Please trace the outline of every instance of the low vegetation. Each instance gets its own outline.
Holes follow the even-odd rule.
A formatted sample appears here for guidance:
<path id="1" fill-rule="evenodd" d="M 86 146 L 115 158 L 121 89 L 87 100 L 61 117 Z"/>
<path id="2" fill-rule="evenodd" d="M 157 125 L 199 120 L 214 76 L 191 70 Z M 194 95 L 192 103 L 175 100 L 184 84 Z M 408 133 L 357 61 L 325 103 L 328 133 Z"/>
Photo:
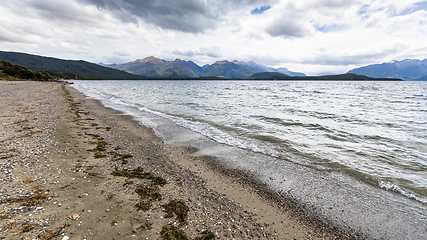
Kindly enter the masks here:
<path id="1" fill-rule="evenodd" d="M 18 80 L 25 79 L 23 80 L 45 81 L 52 81 L 53 79 L 51 75 L 46 71 L 40 71 L 42 72 L 36 71 L 34 72 L 20 65 L 14 65 L 9 62 L 4 61 L 0 61 L 0 77 L 5 79 L 8 80 Z"/>

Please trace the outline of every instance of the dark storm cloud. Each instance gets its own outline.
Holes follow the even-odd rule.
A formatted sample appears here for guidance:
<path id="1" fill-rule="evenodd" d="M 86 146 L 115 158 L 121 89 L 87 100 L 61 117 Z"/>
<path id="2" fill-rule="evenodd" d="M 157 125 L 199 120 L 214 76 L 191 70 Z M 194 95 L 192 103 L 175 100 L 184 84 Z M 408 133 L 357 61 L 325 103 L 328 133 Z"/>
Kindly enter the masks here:
<path id="1" fill-rule="evenodd" d="M 100 9 L 110 11 L 123 21 L 137 22 L 141 21 L 147 23 L 157 26 L 163 29 L 177 30 L 182 32 L 197 33 L 203 32 L 204 30 L 214 28 L 218 22 L 225 18 L 228 13 L 240 7 L 251 6 L 260 1 L 252 0 L 241 1 L 209 0 L 154 0 L 78 0 L 81 2 L 97 6 Z"/>

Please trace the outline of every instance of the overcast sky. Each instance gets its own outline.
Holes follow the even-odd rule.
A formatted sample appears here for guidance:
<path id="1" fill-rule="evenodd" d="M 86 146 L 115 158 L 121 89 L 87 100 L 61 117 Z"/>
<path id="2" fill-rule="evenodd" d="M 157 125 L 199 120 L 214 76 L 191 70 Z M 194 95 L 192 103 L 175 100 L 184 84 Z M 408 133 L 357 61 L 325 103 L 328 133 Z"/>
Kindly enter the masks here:
<path id="1" fill-rule="evenodd" d="M 0 50 L 22 52 L 65 59 L 80 59 L 92 62 L 123 63 L 153 55 L 166 60 L 182 59 L 191 60 L 200 65 L 210 64 L 218 60 L 232 60 L 253 61 L 267 66 L 282 67 L 312 75 L 335 73 L 344 73 L 353 68 L 369 64 L 412 58 L 421 59 L 427 58 L 427 1 L 411 0 L 226 0 L 2 0 L 0 7 Z"/>

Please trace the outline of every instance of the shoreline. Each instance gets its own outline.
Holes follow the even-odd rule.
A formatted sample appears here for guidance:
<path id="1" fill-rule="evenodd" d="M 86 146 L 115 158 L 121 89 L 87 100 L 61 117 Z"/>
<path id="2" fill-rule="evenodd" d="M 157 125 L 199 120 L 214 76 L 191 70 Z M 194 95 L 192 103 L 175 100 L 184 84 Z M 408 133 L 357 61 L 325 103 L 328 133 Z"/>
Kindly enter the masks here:
<path id="1" fill-rule="evenodd" d="M 373 235 L 350 226 L 344 221 L 337 223 L 329 220 L 318 207 L 325 196 L 312 191 L 316 184 L 300 184 L 299 194 L 307 194 L 306 199 L 318 198 L 312 205 L 302 201 L 295 192 L 277 191 L 271 184 L 250 171 L 232 167 L 210 152 L 220 150 L 215 148 L 208 151 L 185 145 L 166 143 L 155 134 L 153 130 L 141 125 L 135 117 L 105 106 L 100 100 L 92 99 L 70 86 L 57 83 L 11 82 L 0 81 L 0 128 L 0 157 L 4 164 L 0 168 L 0 181 L 2 185 L 0 193 L 0 239 L 35 238 L 62 239 L 67 236 L 71 239 L 159 239 L 164 226 L 181 230 L 192 240 L 213 233 L 217 239 L 359 239 L 386 238 L 383 232 Z M 379 214 L 387 214 L 388 218 L 382 222 L 390 226 L 376 226 L 378 220 L 368 218 L 359 220 L 372 227 L 367 230 L 383 230 L 399 226 L 399 234 L 421 239 L 420 231 L 425 217 L 409 219 L 403 226 L 411 226 L 413 220 L 420 221 L 416 226 L 418 232 L 400 226 L 402 219 L 392 219 L 397 216 L 398 206 L 377 206 Z M 185 225 L 175 217 L 166 218 L 163 209 L 173 200 L 181 200 L 189 209 Z M 323 173 L 310 180 L 331 176 L 341 183 L 325 180 L 318 191 L 328 191 L 336 187 L 345 187 L 340 191 L 345 191 L 347 185 L 354 184 L 336 174 Z M 333 199 L 332 204 L 363 199 L 362 205 L 374 204 L 365 196 L 367 188 L 352 186 L 353 192 L 345 195 L 346 199 Z M 134 206 L 148 200 L 135 192 L 142 187 L 152 189 L 162 197 L 151 200 L 148 210 L 137 210 Z M 135 169 L 141 166 L 151 179 L 116 176 L 113 172 Z M 368 214 L 365 209 L 349 205 L 341 214 Z M 166 184 L 153 185 L 153 178 L 166 180 Z M 260 156 L 254 153 L 239 156 L 255 159 Z M 394 195 L 389 192 L 381 190 L 378 194 Z M 340 211 L 339 205 L 332 205 Z"/>
<path id="2" fill-rule="evenodd" d="M 148 131 L 151 136 L 158 141 L 157 144 L 164 150 L 163 154 L 167 156 L 167 161 L 169 161 L 178 168 L 178 172 L 167 172 L 163 174 L 172 175 L 178 174 L 179 178 L 187 174 L 188 187 L 198 187 L 197 184 L 202 184 L 202 188 L 219 196 L 225 202 L 238 205 L 240 213 L 235 212 L 234 215 L 238 214 L 247 213 L 252 216 L 247 219 L 258 218 L 265 220 L 253 224 L 253 226 L 257 226 L 262 230 L 269 227 L 275 232 L 269 236 L 265 234 L 259 236 L 264 237 L 268 236 L 272 239 L 294 238 L 297 239 L 332 239 L 345 236 L 345 238 L 351 239 L 347 232 L 336 229 L 332 230 L 329 226 L 324 225 L 314 226 L 313 222 L 309 223 L 307 220 L 315 218 L 303 218 L 300 211 L 299 217 L 291 216 L 281 208 L 278 208 L 276 203 L 271 199 L 265 199 L 274 194 L 272 190 L 267 190 L 265 185 L 254 178 L 249 177 L 246 173 L 236 170 L 229 169 L 222 166 L 216 158 L 198 153 L 198 149 L 191 147 L 166 144 L 151 130 L 141 124 L 131 116 L 104 106 L 100 101 L 87 98 L 82 93 L 75 91 L 83 96 L 85 101 L 89 102 L 93 105 L 90 110 L 93 113 L 98 110 L 107 111 L 117 115 L 110 124 L 116 126 L 123 122 L 126 127 L 131 126 L 144 131 Z M 253 210 L 258 207 L 264 208 L 264 212 L 268 211 L 271 216 L 262 216 Z M 249 236 L 243 236 L 243 239 L 252 238 L 250 233 Z M 141 163 L 131 163 L 136 167 Z M 182 197 L 189 196 L 179 192 Z M 222 240 L 224 236 L 217 235 Z M 192 191 L 188 189 L 184 191 Z"/>
<path id="3" fill-rule="evenodd" d="M 198 154 L 194 148 L 166 145 L 149 129 L 140 125 L 129 116 L 103 106 L 99 101 L 87 98 L 71 87 L 55 83 L 13 82 L 1 82 L 0 94 L 3 100 L 0 120 L 2 128 L 1 147 L 1 157 L 5 164 L 1 166 L 0 225 L 0 238 L 5 239 L 23 238 L 72 239 L 159 239 L 163 226 L 173 226 L 183 231 L 191 240 L 213 232 L 217 239 L 332 239 L 336 237 L 352 238 L 335 229 L 315 226 L 300 218 L 292 216 L 293 212 L 276 206 L 263 186 L 239 172 L 231 172 L 219 166 L 215 159 Z M 134 191 L 140 187 L 154 186 L 147 179 L 129 178 L 111 175 L 115 170 L 134 169 L 141 166 L 152 176 L 163 178 L 168 182 L 156 188 L 161 197 L 153 200 L 148 211 L 138 211 L 135 206 L 142 198 Z M 163 208 L 174 199 L 183 201 L 189 208 L 185 225 L 175 218 L 166 218 Z"/>
<path id="4" fill-rule="evenodd" d="M 290 205 L 302 216 L 314 224 L 325 223 L 328 227 L 344 233 L 349 233 L 353 238 L 384 239 L 396 238 L 405 239 L 424 239 L 427 224 L 426 211 L 427 206 L 392 191 L 380 188 L 358 178 L 338 171 L 331 171 L 314 168 L 296 163 L 291 160 L 278 158 L 246 149 L 223 144 L 183 127 L 166 118 L 139 109 L 138 105 L 116 101 L 85 88 L 82 81 L 82 87 L 77 88 L 87 96 L 100 101 L 102 105 L 116 110 L 130 116 L 137 121 L 155 131 L 158 136 L 166 143 L 179 146 L 190 146 L 196 148 L 198 156 L 211 156 L 214 161 L 213 169 L 223 168 L 229 173 L 231 169 L 236 169 L 251 179 L 243 183 L 249 190 L 248 182 L 255 181 L 259 187 L 260 191 L 273 193 L 266 200 L 275 199 L 274 203 L 279 205 Z M 191 160 L 187 167 L 199 171 L 194 165 L 195 160 Z M 217 190 L 229 196 L 230 192 L 219 190 Z M 74 87 L 81 86 L 77 82 Z M 205 158 L 204 162 L 208 162 Z"/>

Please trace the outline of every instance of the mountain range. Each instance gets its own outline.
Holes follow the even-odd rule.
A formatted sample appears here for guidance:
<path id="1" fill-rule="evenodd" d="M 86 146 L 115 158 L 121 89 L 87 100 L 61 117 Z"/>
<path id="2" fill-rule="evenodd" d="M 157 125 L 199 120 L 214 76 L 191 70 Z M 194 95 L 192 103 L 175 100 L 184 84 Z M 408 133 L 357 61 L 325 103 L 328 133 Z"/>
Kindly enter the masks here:
<path id="1" fill-rule="evenodd" d="M 66 60 L 29 54 L 25 53 L 0 51 L 0 61 L 6 61 L 16 65 L 21 65 L 33 71 L 47 71 L 60 78 L 71 79 L 120 79 L 139 80 L 154 79 L 158 80 L 165 79 L 171 79 L 180 80 L 184 79 L 201 80 L 199 79 L 210 80 L 241 79 L 254 80 L 326 80 L 330 78 L 330 80 L 390 80 L 390 78 L 409 80 L 427 81 L 427 59 L 422 60 L 410 59 L 366 66 L 350 70 L 347 74 L 323 76 L 306 76 L 304 73 L 292 72 L 285 68 L 273 68 L 264 66 L 251 61 L 247 62 L 234 60 L 230 62 L 225 60 L 216 62 L 209 65 L 200 66 L 193 62 L 177 59 L 173 61 L 164 60 L 154 57 L 150 57 L 123 64 L 117 64 L 109 65 L 92 63 L 80 60 Z"/>
<path id="2" fill-rule="evenodd" d="M 121 64 L 103 65 L 105 66 L 120 70 L 125 71 L 132 74 L 141 75 L 149 77 L 166 77 L 179 75 L 180 76 L 197 77 L 203 72 L 203 68 L 191 61 L 186 61 L 178 59 L 172 62 L 172 61 L 163 60 L 155 57 L 148 57 L 143 59 L 139 59 L 128 63 Z"/>
<path id="3" fill-rule="evenodd" d="M 245 79 L 250 77 L 257 73 L 270 72 L 285 74 L 292 77 L 306 77 L 305 73 L 293 72 L 285 68 L 274 68 L 261 65 L 253 61 L 248 62 L 235 60 L 233 61 L 222 60 L 209 65 L 200 66 L 193 62 L 177 59 L 173 61 L 169 61 L 150 56 L 136 61 L 120 64 L 104 65 L 106 66 L 128 72 L 134 74 L 149 77 L 165 78 L 170 77 L 189 77 L 193 78 L 214 76 L 222 78 L 233 79 Z M 354 74 L 366 76 L 370 78 L 378 78 L 380 79 L 391 78 L 407 80 L 427 80 L 427 59 L 422 60 L 412 59 L 408 59 L 401 61 L 395 61 L 379 64 L 375 64 L 353 69 L 347 72 L 349 74 Z"/>
<path id="4" fill-rule="evenodd" d="M 412 59 L 406 59 L 402 61 L 394 61 L 380 64 L 376 64 L 362 67 L 351 70 L 347 73 L 352 73 L 360 75 L 364 75 L 369 77 L 378 78 L 397 78 L 405 80 L 427 80 L 427 59 L 422 60 Z"/>
<path id="5" fill-rule="evenodd" d="M 276 69 L 258 64 L 253 61 L 246 62 L 234 60 L 230 62 L 226 60 L 218 61 L 210 65 L 199 66 L 195 62 L 178 59 L 172 61 L 168 61 L 151 56 L 145 58 L 122 64 L 103 65 L 116 69 L 128 72 L 129 73 L 151 77 L 175 77 L 179 76 L 184 77 L 192 77 L 192 78 L 213 76 L 231 79 L 244 79 L 249 77 L 256 73 L 265 72 L 277 72 L 291 76 L 306 76 L 305 74 L 291 71 L 285 68 L 280 68 Z"/>

